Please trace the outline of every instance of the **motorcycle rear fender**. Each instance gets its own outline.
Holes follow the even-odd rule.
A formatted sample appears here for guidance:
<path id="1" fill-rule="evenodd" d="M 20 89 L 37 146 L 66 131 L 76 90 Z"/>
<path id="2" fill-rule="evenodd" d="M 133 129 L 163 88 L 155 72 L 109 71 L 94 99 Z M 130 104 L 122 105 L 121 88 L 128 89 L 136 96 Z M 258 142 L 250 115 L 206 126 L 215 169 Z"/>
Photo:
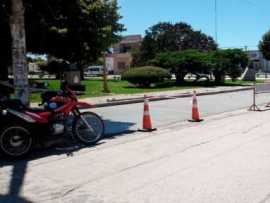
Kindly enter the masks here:
<path id="1" fill-rule="evenodd" d="M 24 113 L 16 111 L 16 110 L 11 109 L 7 109 L 7 112 L 15 116 L 16 117 L 17 117 L 28 123 L 36 123 L 36 120 L 35 120 L 30 116 Z"/>

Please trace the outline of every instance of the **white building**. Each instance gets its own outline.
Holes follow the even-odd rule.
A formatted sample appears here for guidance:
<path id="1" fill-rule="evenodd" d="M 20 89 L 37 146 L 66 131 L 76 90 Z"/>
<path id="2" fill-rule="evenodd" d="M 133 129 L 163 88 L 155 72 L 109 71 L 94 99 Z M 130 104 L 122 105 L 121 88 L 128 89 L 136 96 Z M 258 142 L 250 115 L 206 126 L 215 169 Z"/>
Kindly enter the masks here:
<path id="1" fill-rule="evenodd" d="M 251 50 L 253 51 L 248 51 L 248 56 L 250 60 L 250 61 L 254 62 L 254 64 L 256 67 L 256 69 L 261 70 L 263 72 L 270 72 L 270 61 L 269 61 L 264 58 L 262 53 L 258 50 Z"/>

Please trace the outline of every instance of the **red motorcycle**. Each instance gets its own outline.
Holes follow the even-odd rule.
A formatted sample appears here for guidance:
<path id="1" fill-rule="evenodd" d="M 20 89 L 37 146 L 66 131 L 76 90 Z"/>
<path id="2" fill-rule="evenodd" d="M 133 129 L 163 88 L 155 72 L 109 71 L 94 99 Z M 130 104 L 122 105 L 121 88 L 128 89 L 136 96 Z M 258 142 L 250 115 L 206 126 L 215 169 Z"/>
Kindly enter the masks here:
<path id="1" fill-rule="evenodd" d="M 57 135 L 64 134 L 67 129 L 67 120 L 72 117 L 72 133 L 78 140 L 87 145 L 92 145 L 98 142 L 102 137 L 104 133 L 104 124 L 102 119 L 96 114 L 92 112 L 81 112 L 80 109 L 85 109 L 94 108 L 90 103 L 79 102 L 74 92 L 65 86 L 61 91 L 47 99 L 48 100 L 43 102 L 45 103 L 44 108 L 28 108 L 24 106 L 19 102 L 14 100 L 2 101 L 0 103 L 0 121 L 3 125 L 0 128 L 0 150 L 6 155 L 12 157 L 20 157 L 25 155 L 30 152 L 35 143 L 43 141 L 43 138 L 49 135 Z"/>

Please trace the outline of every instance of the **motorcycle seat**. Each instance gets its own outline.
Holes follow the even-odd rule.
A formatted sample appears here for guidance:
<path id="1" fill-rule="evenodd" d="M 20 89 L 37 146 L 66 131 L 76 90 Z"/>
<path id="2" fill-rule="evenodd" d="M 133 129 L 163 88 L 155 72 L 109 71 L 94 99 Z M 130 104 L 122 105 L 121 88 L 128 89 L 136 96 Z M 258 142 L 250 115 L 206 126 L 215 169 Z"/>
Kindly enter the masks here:
<path id="1" fill-rule="evenodd" d="M 1 106 L 6 107 L 4 108 L 9 108 L 17 110 L 21 110 L 25 108 L 25 107 L 21 102 L 19 99 L 8 99 L 10 98 L 6 99 L 2 101 L 1 102 Z"/>

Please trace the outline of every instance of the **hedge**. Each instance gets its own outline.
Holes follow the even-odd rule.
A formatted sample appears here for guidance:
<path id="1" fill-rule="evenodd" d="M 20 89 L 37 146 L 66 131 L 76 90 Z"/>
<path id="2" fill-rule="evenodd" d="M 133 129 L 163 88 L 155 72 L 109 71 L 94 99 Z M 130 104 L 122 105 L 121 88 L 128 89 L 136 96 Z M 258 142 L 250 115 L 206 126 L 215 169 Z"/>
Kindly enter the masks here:
<path id="1" fill-rule="evenodd" d="M 163 81 L 166 79 L 170 79 L 171 77 L 170 72 L 162 68 L 158 67 L 150 66 L 146 66 L 144 67 L 132 68 L 122 74 L 122 79 L 125 80 L 126 80 L 131 83 L 139 86 L 148 87 L 152 84 L 165 82 Z"/>

